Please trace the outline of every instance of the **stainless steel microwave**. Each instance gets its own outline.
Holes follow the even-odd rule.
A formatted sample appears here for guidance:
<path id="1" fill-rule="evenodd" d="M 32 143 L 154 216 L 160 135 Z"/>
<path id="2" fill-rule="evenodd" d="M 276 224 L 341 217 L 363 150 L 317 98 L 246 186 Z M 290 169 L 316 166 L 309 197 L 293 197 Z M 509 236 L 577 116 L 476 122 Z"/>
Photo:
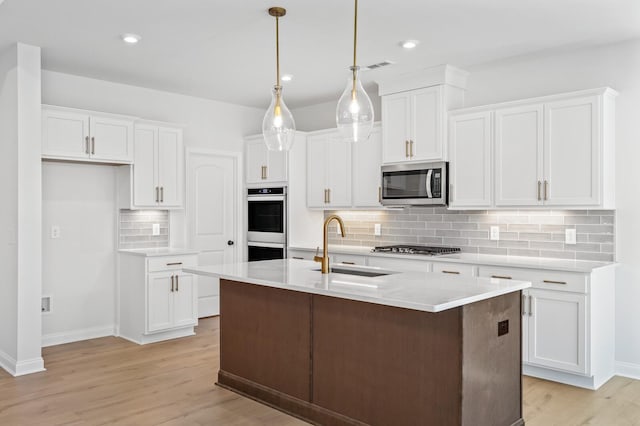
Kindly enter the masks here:
<path id="1" fill-rule="evenodd" d="M 448 202 L 448 162 L 429 162 L 424 163 L 389 165 L 382 166 L 381 201 L 382 205 L 393 206 L 416 205 L 446 206 Z"/>

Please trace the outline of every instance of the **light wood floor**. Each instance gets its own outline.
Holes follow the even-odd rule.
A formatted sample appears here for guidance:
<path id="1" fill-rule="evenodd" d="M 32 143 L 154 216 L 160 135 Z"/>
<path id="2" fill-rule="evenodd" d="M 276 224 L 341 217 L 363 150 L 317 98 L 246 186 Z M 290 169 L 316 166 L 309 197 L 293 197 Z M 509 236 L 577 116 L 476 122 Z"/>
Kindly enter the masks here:
<path id="1" fill-rule="evenodd" d="M 214 385 L 218 363 L 218 318 L 200 320 L 197 336 L 144 346 L 140 346 L 118 338 L 104 338 L 43 349 L 47 372 L 15 378 L 0 370 L 0 425 L 90 425 L 113 424 L 140 425 L 305 425 L 305 423 L 265 406 L 220 388 Z M 640 381 L 616 377 L 596 392 L 525 377 L 524 384 L 524 403 L 525 421 L 528 426 L 543 425 L 640 425 Z"/>

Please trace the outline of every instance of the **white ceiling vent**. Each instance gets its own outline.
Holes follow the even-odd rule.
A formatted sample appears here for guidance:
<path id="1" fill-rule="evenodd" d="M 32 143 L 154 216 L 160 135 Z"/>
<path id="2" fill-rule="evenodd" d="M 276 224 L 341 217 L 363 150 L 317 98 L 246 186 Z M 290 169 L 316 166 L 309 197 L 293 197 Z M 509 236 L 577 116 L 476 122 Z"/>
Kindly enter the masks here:
<path id="1" fill-rule="evenodd" d="M 361 66 L 361 70 L 365 71 L 368 70 L 372 70 L 388 66 L 395 64 L 391 61 L 384 61 L 382 62 L 381 62 L 362 67 Z"/>

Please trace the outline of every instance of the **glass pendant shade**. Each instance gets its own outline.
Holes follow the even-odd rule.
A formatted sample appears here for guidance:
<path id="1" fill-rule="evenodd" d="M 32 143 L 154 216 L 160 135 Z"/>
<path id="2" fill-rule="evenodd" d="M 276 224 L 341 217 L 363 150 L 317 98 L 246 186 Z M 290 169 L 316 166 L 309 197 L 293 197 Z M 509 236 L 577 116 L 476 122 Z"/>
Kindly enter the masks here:
<path id="1" fill-rule="evenodd" d="M 265 143 L 268 149 L 272 151 L 286 151 L 290 149 L 295 139 L 295 123 L 292 114 L 286 106 L 282 98 L 282 86 L 274 86 L 271 103 L 263 119 L 262 131 Z"/>
<path id="2" fill-rule="evenodd" d="M 365 91 L 358 76 L 358 67 L 352 67 L 353 76 L 348 79 L 347 85 L 343 93 L 338 102 L 336 113 L 336 120 L 338 131 L 343 139 L 354 142 L 366 141 L 371 134 L 374 122 L 374 112 L 372 103 L 369 97 Z"/>

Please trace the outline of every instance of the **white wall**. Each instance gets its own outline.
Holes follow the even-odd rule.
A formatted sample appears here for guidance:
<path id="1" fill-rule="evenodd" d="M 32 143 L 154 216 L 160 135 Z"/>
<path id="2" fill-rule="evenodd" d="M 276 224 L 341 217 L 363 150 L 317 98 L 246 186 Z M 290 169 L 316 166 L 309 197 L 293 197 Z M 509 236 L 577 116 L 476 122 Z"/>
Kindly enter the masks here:
<path id="1" fill-rule="evenodd" d="M 0 240 L 0 268 L 3 272 L 0 288 L 2 292 L 0 307 L 0 365 L 15 376 L 44 370 L 40 343 L 41 329 L 40 306 L 41 282 L 41 185 L 40 162 L 41 151 L 40 102 L 41 97 L 40 52 L 39 48 L 18 43 L 0 54 L 0 168 L 0 191 L 3 195 L 3 202 L 0 211 L 0 221 L 2 228 Z"/>
<path id="2" fill-rule="evenodd" d="M 113 334 L 115 320 L 116 242 L 117 213 L 115 196 L 116 184 L 116 172 L 113 166 L 45 162 L 42 166 L 43 216 L 43 295 L 51 297 L 51 312 L 43 315 L 43 345 L 59 344 L 82 339 L 100 337 Z M 60 228 L 60 237 L 52 240 L 50 231 L 53 224 Z"/>

